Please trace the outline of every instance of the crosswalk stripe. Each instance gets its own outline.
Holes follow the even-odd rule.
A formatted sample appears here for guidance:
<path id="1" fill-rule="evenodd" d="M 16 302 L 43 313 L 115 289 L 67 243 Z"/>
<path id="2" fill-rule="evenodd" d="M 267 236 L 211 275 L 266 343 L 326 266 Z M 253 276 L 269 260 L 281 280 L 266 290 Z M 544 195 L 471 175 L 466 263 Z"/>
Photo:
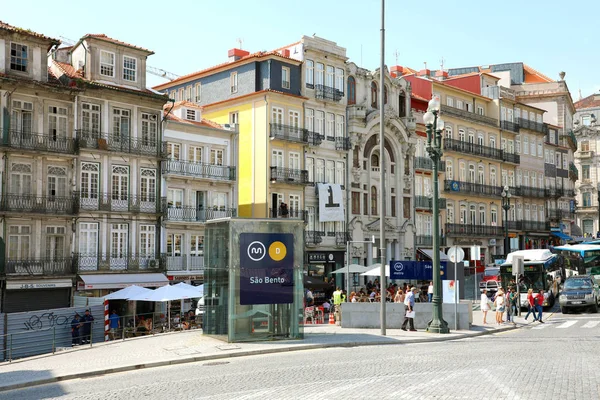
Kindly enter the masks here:
<path id="1" fill-rule="evenodd" d="M 588 322 L 581 327 L 583 328 L 593 328 L 599 324 L 600 322 L 600 321 L 590 321 Z"/>
<path id="2" fill-rule="evenodd" d="M 568 321 L 556 327 L 558 329 L 564 329 L 574 325 L 578 322 L 576 321 Z"/>
<path id="3" fill-rule="evenodd" d="M 531 329 L 534 329 L 539 330 L 544 329 L 550 325 L 548 324 L 542 324 L 538 326 L 537 326 Z"/>

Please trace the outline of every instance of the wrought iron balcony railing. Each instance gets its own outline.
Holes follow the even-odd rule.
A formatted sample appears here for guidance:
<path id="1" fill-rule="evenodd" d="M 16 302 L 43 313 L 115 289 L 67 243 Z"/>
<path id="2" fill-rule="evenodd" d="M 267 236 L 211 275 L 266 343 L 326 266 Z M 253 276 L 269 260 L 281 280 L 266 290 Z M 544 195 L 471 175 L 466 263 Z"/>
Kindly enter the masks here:
<path id="1" fill-rule="evenodd" d="M 516 121 L 520 128 L 528 129 L 532 129 L 530 127 L 530 121 L 527 119 L 520 118 L 516 118 Z M 535 124 L 534 122 L 533 124 Z"/>
<path id="2" fill-rule="evenodd" d="M 76 273 L 75 258 L 69 257 L 51 257 L 47 258 L 13 259 L 9 258 L 5 260 L 3 270 L 6 275 L 29 276 L 56 276 L 73 275 Z"/>
<path id="3" fill-rule="evenodd" d="M 86 191 L 81 192 L 80 203 L 80 209 L 87 211 L 127 212 L 137 213 L 162 214 L 166 213 L 167 201 L 166 197 L 157 197 L 153 195 L 132 195 L 124 193 L 91 193 Z"/>
<path id="4" fill-rule="evenodd" d="M 501 196 L 502 187 L 498 186 L 493 186 L 474 183 L 450 180 L 444 180 L 444 192 L 458 192 L 484 196 Z"/>
<path id="5" fill-rule="evenodd" d="M 280 207 L 274 209 L 272 208 L 269 209 L 269 218 L 280 218 L 299 219 L 304 220 L 306 223 L 308 216 L 307 210 L 302 210 L 293 208 L 283 209 Z"/>
<path id="6" fill-rule="evenodd" d="M 575 213 L 567 210 L 557 209 L 548 209 L 547 212 L 547 218 L 552 220 L 573 219 L 575 218 Z"/>
<path id="7" fill-rule="evenodd" d="M 429 235 L 417 235 L 416 238 L 416 245 L 419 246 L 433 246 L 433 236 Z M 446 246 L 446 237 L 440 237 L 440 246 Z"/>
<path id="8" fill-rule="evenodd" d="M 564 189 L 564 197 L 575 197 L 575 191 L 572 189 Z"/>
<path id="9" fill-rule="evenodd" d="M 187 206 L 174 207 L 168 206 L 165 220 L 173 222 L 205 222 L 213 219 L 229 217 L 235 217 L 237 212 L 236 208 L 222 209 L 218 209 Z"/>
<path id="10" fill-rule="evenodd" d="M 333 101 L 338 102 L 343 98 L 344 94 L 342 91 L 333 87 L 327 86 L 318 83 L 315 87 L 315 96 L 317 99 L 321 99 Z"/>
<path id="11" fill-rule="evenodd" d="M 414 160 L 414 167 L 415 169 L 426 170 L 433 170 L 433 161 L 428 157 L 415 157 Z M 440 161 L 438 165 L 438 172 L 445 172 L 445 161 Z"/>
<path id="12" fill-rule="evenodd" d="M 349 232 L 335 232 L 336 242 L 336 246 L 346 246 L 347 242 L 352 240 Z"/>
<path id="13" fill-rule="evenodd" d="M 39 196 L 28 194 L 14 194 L 8 193 L 0 196 L 0 210 L 5 211 L 31 213 L 38 214 L 67 215 L 73 215 L 78 213 L 80 205 L 79 194 L 75 193 L 71 196 Z"/>
<path id="14" fill-rule="evenodd" d="M 448 115 L 463 119 L 470 121 L 474 121 L 488 125 L 494 127 L 498 127 L 498 121 L 497 119 L 485 116 L 472 112 L 464 110 L 459 109 L 454 107 L 443 104 L 441 104 L 441 111 L 442 115 Z"/>
<path id="15" fill-rule="evenodd" d="M 432 209 L 433 199 L 428 197 L 429 196 L 422 196 L 418 195 L 416 196 L 415 197 L 415 207 L 418 209 L 423 209 L 430 210 Z M 446 199 L 444 198 L 439 198 L 439 205 L 440 209 L 445 209 L 446 207 Z"/>
<path id="16" fill-rule="evenodd" d="M 574 181 L 576 181 L 579 179 L 579 175 L 578 170 L 574 163 L 572 161 L 570 162 L 569 163 L 569 178 Z"/>
<path id="17" fill-rule="evenodd" d="M 77 139 L 61 137 L 54 133 L 42 134 L 19 130 L 5 130 L 2 143 L 4 146 L 17 149 L 28 150 L 39 152 L 49 152 L 63 154 L 76 154 L 78 150 L 78 143 Z"/>
<path id="18" fill-rule="evenodd" d="M 515 187 L 515 192 L 514 194 L 518 196 L 526 197 L 545 198 L 546 196 L 546 190 L 543 188 L 538 188 L 526 186 Z"/>
<path id="19" fill-rule="evenodd" d="M 569 145 L 573 151 L 576 151 L 577 149 L 577 139 L 575 136 L 573 131 L 571 130 L 569 130 L 560 137 L 562 137 L 566 138 Z"/>
<path id="20" fill-rule="evenodd" d="M 470 224 L 464 224 L 446 223 L 446 235 L 450 237 L 461 236 L 482 237 L 499 237 L 504 236 L 503 227 L 501 226 L 493 226 Z"/>
<path id="21" fill-rule="evenodd" d="M 533 231 L 531 232 L 550 231 L 550 225 L 548 222 L 542 221 L 520 220 L 522 221 L 509 221 L 504 223 L 508 225 L 508 230 Z"/>
<path id="22" fill-rule="evenodd" d="M 303 170 L 281 167 L 270 167 L 270 179 L 271 183 L 284 183 L 302 185 L 308 185 L 312 184 L 308 178 L 308 170 Z"/>
<path id="23" fill-rule="evenodd" d="M 236 181 L 236 167 L 199 163 L 195 163 L 176 160 L 163 160 L 161 164 L 162 173 L 165 175 L 176 175 L 190 177 L 228 181 Z"/>
<path id="24" fill-rule="evenodd" d="M 300 143 L 304 143 L 308 144 L 308 132 L 307 130 L 297 126 L 287 125 L 274 123 L 270 123 L 270 136 L 271 138 Z"/>
<path id="25" fill-rule="evenodd" d="M 520 164 L 520 155 L 514 153 L 510 153 L 505 151 L 503 151 L 503 161 L 512 163 L 516 164 Z"/>
<path id="26" fill-rule="evenodd" d="M 564 195 L 564 190 L 561 188 L 545 188 L 545 197 L 550 198 L 556 198 L 563 197 Z"/>
<path id="27" fill-rule="evenodd" d="M 306 231 L 305 234 L 305 244 L 308 245 L 312 245 L 312 246 L 320 244 L 322 241 L 322 237 L 326 236 L 325 235 L 325 232 L 321 231 Z"/>
<path id="28" fill-rule="evenodd" d="M 78 271 L 135 271 L 143 270 L 150 271 L 164 272 L 166 265 L 166 254 L 135 253 L 121 252 L 118 253 L 82 254 L 76 254 L 76 263 Z"/>
<path id="29" fill-rule="evenodd" d="M 445 138 L 444 141 L 444 150 L 456 151 L 458 152 L 475 155 L 480 157 L 484 157 L 497 160 L 503 160 L 503 150 L 477 144 L 454 139 L 449 139 Z"/>
<path id="30" fill-rule="evenodd" d="M 317 133 L 319 132 L 308 131 L 307 138 L 309 146 L 310 145 L 315 146 L 319 146 L 325 138 L 325 136 L 321 134 Z"/>
<path id="31" fill-rule="evenodd" d="M 131 154 L 161 158 L 167 157 L 167 146 L 166 142 L 158 142 L 157 138 L 133 138 L 128 135 L 119 135 L 81 130 L 77 130 L 79 149 L 94 149 Z"/>
<path id="32" fill-rule="evenodd" d="M 503 120 L 505 121 L 500 121 L 500 127 L 501 129 L 511 131 L 517 133 L 519 132 L 519 126 L 517 123 L 509 121 Z"/>
<path id="33" fill-rule="evenodd" d="M 204 271 L 204 257 L 201 255 L 196 256 L 192 255 L 170 256 L 168 254 L 166 257 L 166 271 L 186 271 L 201 275 Z"/>
<path id="34" fill-rule="evenodd" d="M 340 137 L 336 137 L 335 140 L 335 144 L 336 150 L 345 151 L 346 151 L 350 150 L 351 146 L 351 144 L 349 138 Z"/>

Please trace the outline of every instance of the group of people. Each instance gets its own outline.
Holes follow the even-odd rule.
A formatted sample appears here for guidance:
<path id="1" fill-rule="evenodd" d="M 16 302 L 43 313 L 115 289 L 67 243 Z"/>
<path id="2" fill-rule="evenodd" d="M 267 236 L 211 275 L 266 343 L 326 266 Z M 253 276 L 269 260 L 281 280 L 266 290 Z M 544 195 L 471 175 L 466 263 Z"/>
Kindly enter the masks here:
<path id="1" fill-rule="evenodd" d="M 487 293 L 487 289 L 484 289 L 481 296 L 480 307 L 483 314 L 483 324 L 487 324 L 487 315 L 494 305 L 495 313 L 496 325 L 507 323 L 515 324 L 514 318 L 518 313 L 520 307 L 518 294 L 514 285 L 505 292 L 503 288 L 499 288 L 495 295 L 490 299 Z M 530 288 L 527 294 L 527 301 L 528 311 L 524 319 L 527 320 L 530 314 L 533 314 L 534 320 L 544 323 L 542 319 L 544 299 L 544 291 L 540 290 L 536 293 Z M 506 320 L 503 318 L 506 312 Z"/>
<path id="2" fill-rule="evenodd" d="M 94 318 L 91 314 L 90 310 L 86 309 L 83 316 L 76 312 L 71 322 L 72 343 L 72 347 L 84 344 L 88 344 L 91 343 L 91 339 L 92 325 Z"/>

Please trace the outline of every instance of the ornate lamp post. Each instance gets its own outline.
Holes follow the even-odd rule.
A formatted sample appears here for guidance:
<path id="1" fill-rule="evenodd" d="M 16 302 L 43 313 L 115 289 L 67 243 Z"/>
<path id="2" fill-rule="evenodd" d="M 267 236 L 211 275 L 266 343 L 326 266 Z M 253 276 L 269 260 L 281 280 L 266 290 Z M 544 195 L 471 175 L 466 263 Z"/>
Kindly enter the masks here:
<path id="1" fill-rule="evenodd" d="M 444 129 L 444 121 L 439 117 L 440 109 L 440 98 L 436 96 L 429 101 L 428 110 L 424 115 L 423 120 L 426 126 L 427 138 L 427 145 L 426 149 L 433 163 L 433 190 L 432 194 L 433 212 L 432 230 L 433 248 L 433 278 L 434 288 L 432 302 L 433 309 L 432 320 L 428 323 L 427 330 L 433 333 L 449 333 L 447 322 L 443 320 L 442 299 L 441 271 L 440 262 L 440 233 L 438 216 L 439 212 L 438 170 L 442 154 L 442 132 Z"/>
<path id="2" fill-rule="evenodd" d="M 511 194 L 508 185 L 504 185 L 501 195 L 502 197 L 502 208 L 504 209 L 505 213 L 504 221 L 505 231 L 504 250 L 505 256 L 509 256 L 508 255 L 510 251 L 510 247 L 508 231 L 508 212 L 510 209 L 510 202 Z"/>

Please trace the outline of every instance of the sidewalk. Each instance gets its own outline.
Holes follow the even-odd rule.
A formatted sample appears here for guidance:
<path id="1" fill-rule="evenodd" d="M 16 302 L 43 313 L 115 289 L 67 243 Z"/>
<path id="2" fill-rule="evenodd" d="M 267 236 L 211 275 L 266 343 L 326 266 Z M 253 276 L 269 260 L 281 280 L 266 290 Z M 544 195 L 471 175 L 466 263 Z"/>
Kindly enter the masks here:
<path id="1" fill-rule="evenodd" d="M 473 311 L 474 322 L 470 331 L 452 331 L 448 334 L 432 334 L 424 331 L 408 332 L 397 329 L 388 329 L 385 336 L 380 336 L 380 329 L 344 329 L 335 325 L 305 325 L 305 339 L 267 342 L 230 344 L 204 335 L 198 330 L 170 333 L 98 344 L 91 347 L 84 346 L 47 355 L 37 356 L 0 364 L 0 391 L 103 374 L 183 363 L 252 355 L 333 347 L 348 347 L 390 344 L 404 344 L 453 340 L 466 338 L 513 329 L 512 323 L 499 326 L 493 324 L 483 325 L 481 311 Z M 494 322 L 494 314 L 489 314 L 487 323 Z"/>

